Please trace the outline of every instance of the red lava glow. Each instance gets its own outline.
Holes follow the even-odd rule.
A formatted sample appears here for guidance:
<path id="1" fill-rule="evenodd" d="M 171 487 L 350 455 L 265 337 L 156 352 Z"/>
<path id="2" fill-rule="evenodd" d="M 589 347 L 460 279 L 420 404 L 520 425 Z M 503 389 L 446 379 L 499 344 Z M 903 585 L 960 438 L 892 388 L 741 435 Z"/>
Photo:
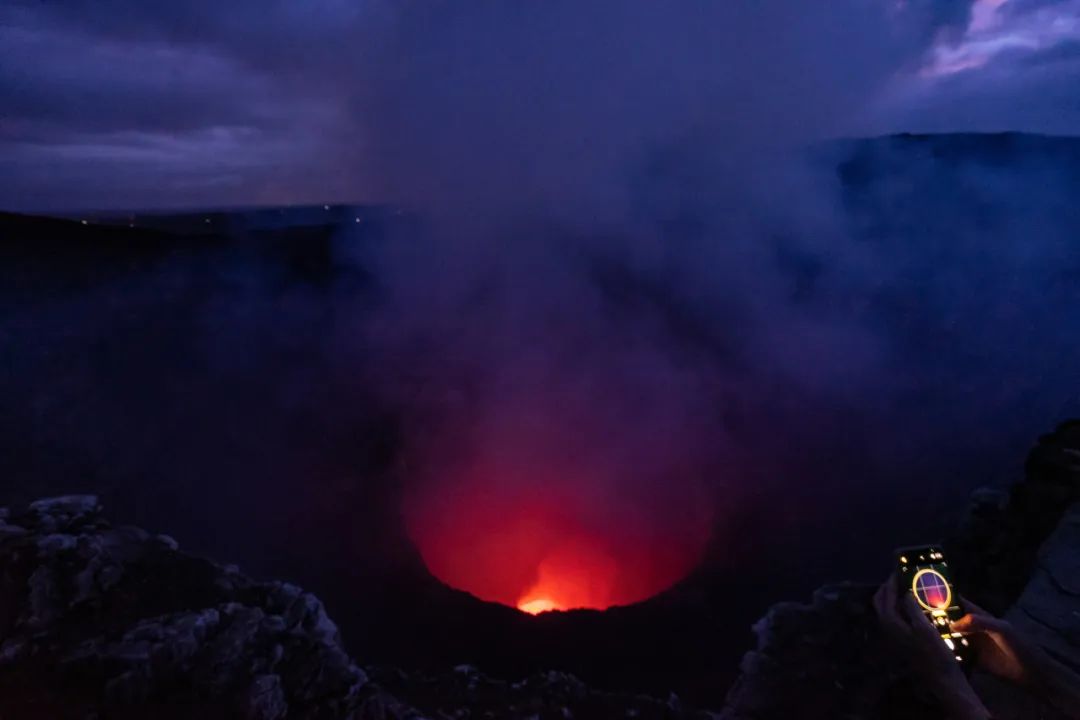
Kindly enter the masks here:
<path id="1" fill-rule="evenodd" d="M 524 612 L 535 615 L 549 611 L 563 609 L 556 602 L 546 598 L 539 598 L 532 600 L 522 601 L 517 607 Z"/>
<path id="2" fill-rule="evenodd" d="M 485 600 L 499 602 L 531 614 L 579 608 L 603 609 L 645 600 L 685 577 L 698 564 L 711 530 L 711 507 L 700 487 L 684 482 L 637 482 L 613 473 L 568 471 L 566 467 L 541 469 L 523 459 L 487 458 L 450 477 L 416 486 L 406 495 L 404 509 L 407 529 L 429 570 L 442 581 Z"/>

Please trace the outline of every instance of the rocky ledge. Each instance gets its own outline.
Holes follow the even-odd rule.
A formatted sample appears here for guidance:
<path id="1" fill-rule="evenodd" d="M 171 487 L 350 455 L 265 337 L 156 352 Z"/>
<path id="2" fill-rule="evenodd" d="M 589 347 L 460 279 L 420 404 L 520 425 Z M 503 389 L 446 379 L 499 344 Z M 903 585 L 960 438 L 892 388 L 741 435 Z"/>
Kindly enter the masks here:
<path id="1" fill-rule="evenodd" d="M 131 527 L 113 527 L 103 519 L 96 497 L 72 496 L 34 502 L 23 513 L 5 514 L 0 526 L 0 717 L 285 717 L 346 717 L 369 700 L 367 675 L 344 653 L 335 627 L 317 598 L 288 583 L 257 583 L 230 568 L 182 553 L 173 539 Z"/>
<path id="2" fill-rule="evenodd" d="M 211 718 L 388 720 L 425 717 L 544 718 L 602 717 L 623 718 L 705 718 L 704 714 L 682 707 L 676 698 L 661 699 L 599 692 L 560 672 L 545 673 L 512 683 L 491 678 L 468 666 L 449 669 L 442 676 L 409 675 L 390 669 L 362 669 L 344 652 L 337 629 L 316 597 L 287 582 L 256 582 L 236 569 L 183 553 L 174 539 L 132 527 L 112 527 L 94 496 L 73 496 L 37 501 L 19 513 L 0 510 L 0 718 Z"/>
<path id="3" fill-rule="evenodd" d="M 18 512 L 0 509 L 0 718 L 341 718 L 388 720 L 410 718 L 718 718 L 726 720 L 817 718 L 910 718 L 932 710 L 881 642 L 869 601 L 872 587 L 848 584 L 820 589 L 808 604 L 776 604 L 755 627 L 759 643 L 742 661 L 741 674 L 722 709 L 711 714 L 683 706 L 678 699 L 607 693 L 591 689 L 568 674 L 550 672 L 513 682 L 492 678 L 467 665 L 428 675 L 383 668 L 362 668 L 345 653 L 336 627 L 317 598 L 288 583 L 254 581 L 237 570 L 183 553 L 173 539 L 136 528 L 111 526 L 92 495 L 41 500 Z M 1061 661 L 1080 671 L 1080 422 L 1072 422 L 1042 439 L 1029 458 L 1025 479 L 1007 493 L 981 491 L 949 547 L 968 593 L 1025 628 Z M 1050 711 L 986 678 L 975 678 L 1002 718 L 1055 717 Z"/>

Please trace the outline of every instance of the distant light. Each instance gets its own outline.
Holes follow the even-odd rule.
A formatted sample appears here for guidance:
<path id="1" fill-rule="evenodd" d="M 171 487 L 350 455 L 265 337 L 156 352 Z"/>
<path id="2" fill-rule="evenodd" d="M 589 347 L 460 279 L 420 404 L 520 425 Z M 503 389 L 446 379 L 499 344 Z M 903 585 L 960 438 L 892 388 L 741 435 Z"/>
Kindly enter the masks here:
<path id="1" fill-rule="evenodd" d="M 203 221 L 207 224 L 209 224 L 211 223 L 211 219 L 210 218 L 207 218 Z"/>
<path id="2" fill-rule="evenodd" d="M 356 217 L 355 219 L 355 223 L 360 223 L 361 221 L 360 217 Z"/>
<path id="3" fill-rule="evenodd" d="M 327 210 L 327 212 L 330 208 L 330 206 L 328 205 L 324 205 L 324 210 Z"/>
<path id="4" fill-rule="evenodd" d="M 906 557 L 907 556 L 901 556 L 900 559 L 901 563 L 907 563 L 908 561 Z"/>
<path id="5" fill-rule="evenodd" d="M 81 220 L 81 224 L 84 225 L 88 225 L 88 221 L 86 220 Z"/>

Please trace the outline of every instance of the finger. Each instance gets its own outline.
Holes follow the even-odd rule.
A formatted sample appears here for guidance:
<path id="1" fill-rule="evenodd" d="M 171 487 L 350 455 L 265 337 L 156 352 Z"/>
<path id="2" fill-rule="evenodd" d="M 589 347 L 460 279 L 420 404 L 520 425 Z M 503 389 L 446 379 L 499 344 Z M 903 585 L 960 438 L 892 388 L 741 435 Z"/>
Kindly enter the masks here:
<path id="1" fill-rule="evenodd" d="M 968 613 L 956 621 L 951 624 L 951 629 L 955 632 L 965 633 L 969 634 L 974 633 L 1001 631 L 1006 623 L 991 616 L 972 613 Z"/>
<path id="2" fill-rule="evenodd" d="M 951 629 L 955 632 L 968 633 L 981 632 L 981 623 L 978 617 L 969 613 L 951 623 Z"/>

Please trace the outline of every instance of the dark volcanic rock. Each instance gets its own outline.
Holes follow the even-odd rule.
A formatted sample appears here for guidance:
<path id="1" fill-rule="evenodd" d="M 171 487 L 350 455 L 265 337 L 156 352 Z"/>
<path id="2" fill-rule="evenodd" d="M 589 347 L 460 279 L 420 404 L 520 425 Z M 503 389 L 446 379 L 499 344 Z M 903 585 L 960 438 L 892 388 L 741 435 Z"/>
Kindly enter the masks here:
<path id="1" fill-rule="evenodd" d="M 1054 533 L 1041 548 L 1034 574 L 1026 589 L 1006 617 L 1038 640 L 1056 658 L 1080 674 L 1080 550 L 1080 504 L 1076 504 L 1066 515 Z"/>
<path id="2" fill-rule="evenodd" d="M 759 646 L 744 657 L 741 667 L 742 674 L 730 692 L 722 718 L 726 720 L 755 720 L 763 718 L 829 718 L 907 718 L 923 716 L 933 705 L 904 686 L 904 670 L 886 648 L 879 635 L 871 598 L 877 588 L 864 585 L 845 584 L 819 589 L 809 604 L 783 603 L 775 605 L 755 627 Z"/>
<path id="3" fill-rule="evenodd" d="M 534 718 L 538 720 L 568 720 L 576 718 L 659 720 L 664 719 L 707 720 L 714 715 L 685 707 L 675 694 L 663 699 L 646 696 L 602 692 L 589 687 L 572 675 L 555 671 L 535 674 L 515 683 L 490 677 L 466 664 L 440 674 L 407 674 L 395 669 L 373 668 L 368 671 L 378 685 L 395 696 L 405 698 L 428 717 L 449 718 L 489 718 L 493 720 L 509 720 L 513 718 Z"/>
<path id="4" fill-rule="evenodd" d="M 316 598 L 286 583 L 258 583 L 222 566 L 178 552 L 176 541 L 135 528 L 114 528 L 101 518 L 96 497 L 78 496 L 35 502 L 19 514 L 6 513 L 0 523 L 0 717 L 161 717 L 340 718 L 354 715 L 375 690 L 368 688 L 367 677 L 343 651 L 335 627 Z"/>
<path id="5" fill-rule="evenodd" d="M 463 665 L 436 676 L 375 669 L 381 688 L 343 650 L 336 627 L 317 598 L 288 583 L 259 583 L 228 567 L 184 554 L 173 539 L 129 527 L 113 527 L 103 519 L 96 497 L 74 496 L 36 502 L 20 513 L 0 509 L 0 719 L 23 718 L 327 718 L 391 720 L 426 717 L 455 718 L 624 718 L 659 719 L 704 718 L 708 716 L 684 707 L 674 696 L 664 699 L 598 692 L 565 673 L 542 673 L 513 684 L 491 678 Z"/>
<path id="6" fill-rule="evenodd" d="M 755 625 L 758 646 L 743 658 L 740 675 L 718 716 L 685 707 L 674 694 L 666 699 L 599 691 L 562 672 L 537 673 L 517 682 L 496 679 L 466 665 L 435 673 L 412 673 L 380 667 L 363 670 L 344 652 L 336 627 L 317 598 L 288 583 L 258 583 L 234 569 L 182 553 L 172 538 L 107 523 L 94 496 L 73 496 L 35 502 L 19 513 L 0 509 L 0 718 L 338 718 L 402 720 L 409 718 L 553 719 L 601 718 L 762 720 L 908 718 L 937 713 L 932 701 L 921 694 L 881 639 L 870 600 L 874 587 L 844 583 L 819 589 L 809 603 L 780 603 Z M 1025 479 L 1008 493 L 981 490 L 949 548 L 968 597 L 999 609 L 1065 664 L 1080 670 L 1080 423 L 1073 422 L 1042 438 L 1028 460 Z M 972 680 L 1001 718 L 1058 717 L 1035 700 L 984 676 Z"/>
<path id="7" fill-rule="evenodd" d="M 1014 604 L 1027 585 L 1040 548 L 1061 521 L 1068 510 L 1080 501 L 1080 421 L 1074 420 L 1062 424 L 1053 433 L 1042 436 L 1027 458 L 1024 479 L 1007 491 L 986 489 L 976 493 L 968 513 L 948 547 L 958 572 L 958 583 L 986 609 L 1001 614 Z"/>

